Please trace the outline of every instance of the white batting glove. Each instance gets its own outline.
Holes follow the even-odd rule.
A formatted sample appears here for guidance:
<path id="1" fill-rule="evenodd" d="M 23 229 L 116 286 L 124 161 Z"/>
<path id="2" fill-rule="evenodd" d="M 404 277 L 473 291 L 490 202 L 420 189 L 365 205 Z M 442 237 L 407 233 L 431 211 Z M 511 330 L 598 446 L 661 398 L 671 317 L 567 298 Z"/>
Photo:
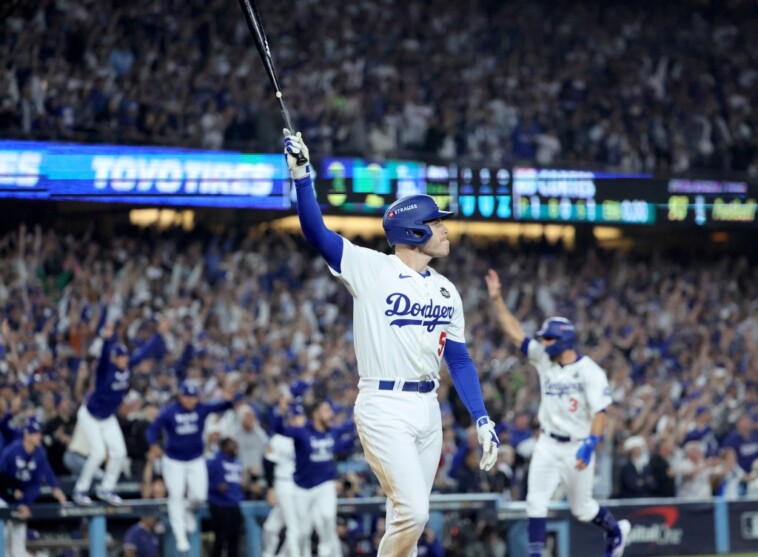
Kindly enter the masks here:
<path id="1" fill-rule="evenodd" d="M 302 138 L 300 131 L 294 136 L 291 131 L 285 128 L 283 131 L 285 139 L 284 140 L 285 147 L 284 151 L 289 169 L 292 177 L 295 180 L 302 178 L 310 174 L 310 168 L 309 151 Z M 297 157 L 301 152 L 307 161 L 307 163 L 302 165 L 298 165 Z"/>
<path id="2" fill-rule="evenodd" d="M 483 455 L 480 462 L 480 470 L 488 471 L 496 464 L 498 450 L 500 443 L 494 428 L 494 423 L 490 420 L 488 416 L 483 416 L 477 421 L 478 439 L 483 451 Z"/>

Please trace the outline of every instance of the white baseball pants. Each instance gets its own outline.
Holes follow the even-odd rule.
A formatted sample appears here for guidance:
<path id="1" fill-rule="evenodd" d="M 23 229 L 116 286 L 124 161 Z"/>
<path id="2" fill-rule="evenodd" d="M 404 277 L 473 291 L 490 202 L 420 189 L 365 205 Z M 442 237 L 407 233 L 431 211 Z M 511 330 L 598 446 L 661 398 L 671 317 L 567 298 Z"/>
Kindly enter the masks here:
<path id="1" fill-rule="evenodd" d="M 424 393 L 393 391 L 379 391 L 369 387 L 361 388 L 355 404 L 355 420 L 357 429 L 367 460 L 388 498 L 387 507 L 386 531 L 378 550 L 378 557 L 407 557 L 416 555 L 418 541 L 429 518 L 429 498 L 441 456 L 442 436 L 441 414 L 436 392 Z"/>
<path id="2" fill-rule="evenodd" d="M 581 471 L 576 469 L 576 453 L 581 445 L 581 441 L 560 442 L 542 433 L 537 441 L 529 469 L 527 501 L 527 515 L 533 518 L 543 518 L 547 516 L 549 502 L 561 482 L 566 490 L 572 512 L 578 520 L 589 523 L 599 512 L 599 504 L 592 497 L 595 458 L 594 455 L 589 465 Z"/>
<path id="3" fill-rule="evenodd" d="M 197 527 L 194 511 L 195 507 L 207 500 L 208 490 L 208 477 L 206 463 L 202 457 L 189 461 L 180 461 L 164 456 L 163 461 L 163 475 L 168 493 L 168 509 L 169 521 L 176 540 L 177 549 L 186 550 L 189 546 L 187 534 L 195 531 Z M 188 498 L 184 499 L 187 493 Z"/>
<path id="4" fill-rule="evenodd" d="M 296 485 L 294 487 L 294 499 L 300 528 L 299 533 L 300 545 L 306 551 L 301 555 L 310 557 L 310 541 L 314 528 L 318 537 L 318 557 L 342 557 L 341 544 L 336 530 L 337 500 L 336 485 L 335 481 L 328 481 L 309 489 L 304 489 Z"/>
<path id="5" fill-rule="evenodd" d="M 87 409 L 86 404 L 82 404 L 77 414 L 77 425 L 83 428 L 89 447 L 89 453 L 75 486 L 75 491 L 87 493 L 91 486 L 93 478 L 105 460 L 107 454 L 108 460 L 103 478 L 99 488 L 104 491 L 113 491 L 125 463 L 127 454 L 123 435 L 115 415 L 102 420 L 93 417 Z"/>
<path id="6" fill-rule="evenodd" d="M 3 523 L 0 522 L 0 528 L 4 528 L 5 541 L 4 554 L 7 557 L 28 557 L 26 549 L 27 527 L 26 521 L 8 520 Z M 0 498 L 0 507 L 7 508 L 7 503 Z"/>
<path id="7" fill-rule="evenodd" d="M 278 502 L 272 509 L 263 526 L 264 548 L 263 557 L 275 557 L 280 534 L 282 528 L 286 527 L 285 543 L 279 554 L 289 557 L 302 557 L 306 555 L 310 556 L 310 552 L 305 549 L 310 547 L 310 534 L 306 541 L 300 533 L 301 527 L 297 510 L 297 502 L 295 496 L 295 484 L 291 481 L 275 480 L 274 488 Z"/>

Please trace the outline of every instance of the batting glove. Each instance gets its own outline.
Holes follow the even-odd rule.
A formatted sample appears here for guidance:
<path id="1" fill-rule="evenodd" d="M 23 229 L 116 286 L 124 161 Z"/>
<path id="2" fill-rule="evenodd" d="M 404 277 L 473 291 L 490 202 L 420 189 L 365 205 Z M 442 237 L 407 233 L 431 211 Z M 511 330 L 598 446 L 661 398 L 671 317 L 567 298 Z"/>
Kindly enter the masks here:
<path id="1" fill-rule="evenodd" d="M 283 131 L 285 137 L 284 142 L 285 147 L 284 151 L 289 169 L 292 177 L 295 180 L 306 177 L 310 174 L 310 168 L 309 151 L 302 138 L 299 131 L 295 136 L 286 127 Z M 297 156 L 301 153 L 308 162 L 303 165 L 298 165 L 297 160 Z"/>
<path id="2" fill-rule="evenodd" d="M 483 451 L 483 455 L 480 462 L 480 469 L 488 471 L 493 467 L 497 459 L 497 455 L 500 444 L 499 440 L 494 428 L 494 423 L 490 420 L 488 416 L 483 416 L 477 421 L 478 439 Z"/>
<path id="3" fill-rule="evenodd" d="M 599 441 L 599 437 L 593 434 L 592 434 L 584 440 L 583 443 L 576 453 L 576 458 L 581 460 L 586 464 L 584 465 L 589 465 L 595 450 L 596 446 Z"/>

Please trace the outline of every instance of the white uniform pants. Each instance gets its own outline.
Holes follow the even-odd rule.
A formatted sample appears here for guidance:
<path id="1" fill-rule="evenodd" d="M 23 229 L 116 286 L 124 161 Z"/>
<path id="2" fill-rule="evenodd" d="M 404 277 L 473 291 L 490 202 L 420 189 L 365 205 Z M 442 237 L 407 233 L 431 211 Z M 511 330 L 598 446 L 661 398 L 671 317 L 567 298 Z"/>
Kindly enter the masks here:
<path id="1" fill-rule="evenodd" d="M 202 457 L 189 461 L 180 461 L 164 456 L 163 461 L 163 475 L 168 493 L 168 509 L 169 521 L 176 540 L 177 548 L 185 551 L 189 546 L 187 534 L 195 531 L 197 527 L 194 510 L 198 505 L 206 501 L 208 493 L 208 479 L 206 463 Z M 184 498 L 186 493 L 189 498 Z"/>
<path id="2" fill-rule="evenodd" d="M 89 445 L 89 454 L 76 483 L 74 490 L 85 493 L 89 491 L 94 475 L 108 456 L 108 461 L 103 479 L 100 485 L 102 491 L 113 491 L 124 465 L 127 453 L 123 435 L 115 415 L 102 420 L 93 417 L 87 409 L 86 404 L 82 404 L 77 414 L 77 426 L 82 427 Z"/>
<path id="3" fill-rule="evenodd" d="M 588 522 L 595 518 L 599 510 L 599 505 L 592 497 L 595 458 L 594 454 L 589 466 L 580 471 L 576 469 L 576 454 L 582 441 L 575 441 L 562 443 L 542 433 L 537 441 L 529 469 L 527 501 L 527 515 L 533 518 L 543 518 L 547 516 L 548 503 L 561 482 L 566 490 L 571 510 L 575 517 L 581 521 Z"/>
<path id="4" fill-rule="evenodd" d="M 285 540 L 284 546 L 279 554 L 289 557 L 302 557 L 306 555 L 310 556 L 310 552 L 306 553 L 307 549 L 310 544 L 310 536 L 306 541 L 300 533 L 301 527 L 297 510 L 297 502 L 295 496 L 295 484 L 291 481 L 276 479 L 274 486 L 277 499 L 277 503 L 272 509 L 264 524 L 264 557 L 275 557 L 281 530 L 286 527 Z"/>
<path id="5" fill-rule="evenodd" d="M 25 521 L 8 520 L 4 522 L 0 522 L 0 528 L 4 528 L 5 541 L 4 554 L 7 557 L 27 557 L 26 547 L 27 525 Z M 0 508 L 6 508 L 7 504 L 4 500 L 0 499 Z"/>
<path id="6" fill-rule="evenodd" d="M 298 522 L 300 526 L 298 534 L 300 541 L 300 545 L 305 551 L 302 556 L 311 557 L 310 542 L 314 528 L 318 537 L 318 557 L 342 557 L 340 541 L 336 529 L 337 502 L 336 483 L 332 481 L 328 481 L 309 489 L 303 489 L 295 484 L 294 491 L 294 501 L 296 506 Z"/>
<path id="7" fill-rule="evenodd" d="M 378 557 L 405 557 L 416 555 L 418 541 L 429 518 L 429 498 L 440 459 L 442 442 L 441 414 L 436 392 L 422 393 L 395 391 L 380 391 L 362 387 L 356 401 L 355 410 L 355 420 L 357 429 L 367 460 L 388 498 L 387 509 L 386 532 L 381 541 L 378 551 Z"/>

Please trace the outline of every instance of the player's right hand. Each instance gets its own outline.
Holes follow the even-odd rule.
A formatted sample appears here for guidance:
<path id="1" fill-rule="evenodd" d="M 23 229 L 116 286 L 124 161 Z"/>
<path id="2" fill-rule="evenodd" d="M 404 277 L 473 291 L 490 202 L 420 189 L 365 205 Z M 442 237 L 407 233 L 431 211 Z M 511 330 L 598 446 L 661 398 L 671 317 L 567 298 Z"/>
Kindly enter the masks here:
<path id="1" fill-rule="evenodd" d="M 288 165 L 292 178 L 296 180 L 304 177 L 310 175 L 310 168 L 309 151 L 303 140 L 300 131 L 295 135 L 288 129 L 283 129 L 285 150 L 284 151 Z M 298 165 L 297 158 L 299 154 L 303 155 L 307 161 L 306 164 Z"/>
<path id="2" fill-rule="evenodd" d="M 27 505 L 23 504 L 17 508 L 17 513 L 16 518 L 19 520 L 26 520 L 31 517 L 31 513 L 30 509 Z"/>
<path id="3" fill-rule="evenodd" d="M 149 450 L 147 458 L 152 461 L 153 460 L 160 458 L 162 455 L 162 448 L 158 445 L 152 445 Z"/>

